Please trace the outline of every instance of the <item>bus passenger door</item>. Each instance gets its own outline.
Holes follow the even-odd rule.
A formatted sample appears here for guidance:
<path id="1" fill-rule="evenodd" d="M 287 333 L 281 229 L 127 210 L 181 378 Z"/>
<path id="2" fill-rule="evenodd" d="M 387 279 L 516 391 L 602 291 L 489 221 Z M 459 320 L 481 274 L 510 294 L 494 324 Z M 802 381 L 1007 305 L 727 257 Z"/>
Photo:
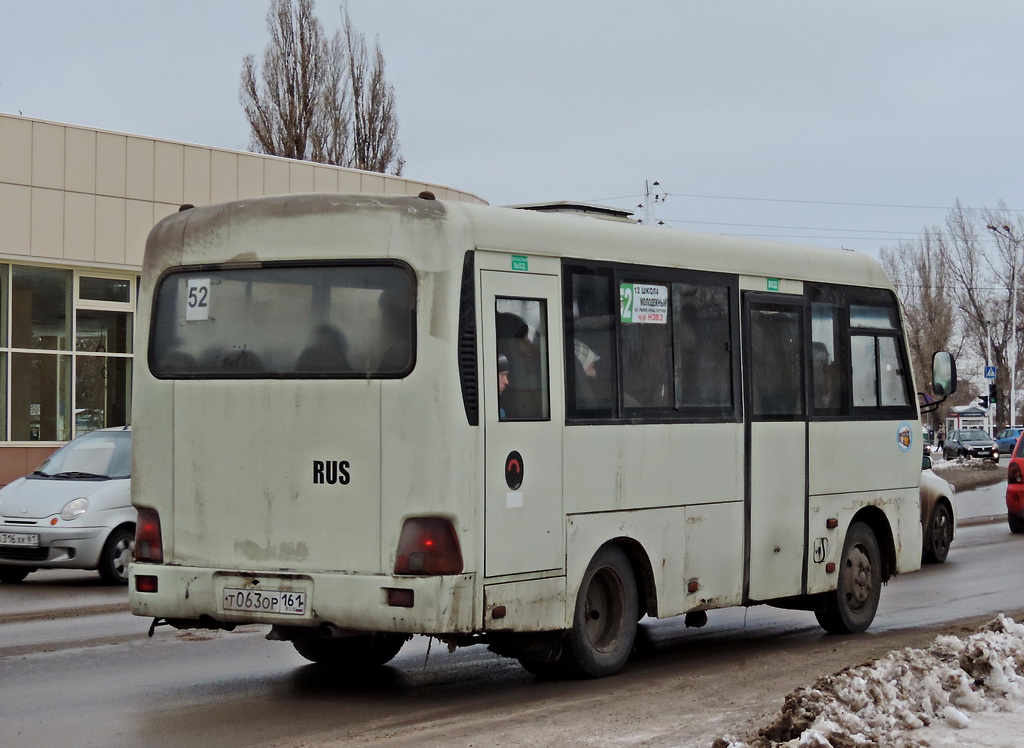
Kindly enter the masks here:
<path id="1" fill-rule="evenodd" d="M 556 276 L 507 272 L 481 271 L 482 344 L 484 359 L 482 374 L 485 440 L 485 573 L 486 577 L 564 569 L 564 531 L 562 502 L 562 452 L 561 435 L 564 409 L 561 382 L 560 356 L 562 335 L 559 285 Z"/>
<path id="2" fill-rule="evenodd" d="M 805 553 L 807 513 L 807 440 L 804 365 L 804 307 L 802 298 L 749 293 L 745 297 L 744 353 L 745 441 L 746 597 L 753 602 L 802 594 L 805 584 Z"/>

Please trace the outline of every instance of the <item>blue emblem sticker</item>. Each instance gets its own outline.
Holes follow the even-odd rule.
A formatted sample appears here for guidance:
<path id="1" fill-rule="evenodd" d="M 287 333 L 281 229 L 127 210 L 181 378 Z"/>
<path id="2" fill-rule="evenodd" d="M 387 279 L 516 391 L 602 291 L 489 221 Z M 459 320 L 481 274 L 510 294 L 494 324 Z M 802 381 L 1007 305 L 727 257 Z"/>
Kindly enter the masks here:
<path id="1" fill-rule="evenodd" d="M 910 450 L 913 439 L 913 433 L 909 423 L 903 422 L 897 427 L 897 439 L 898 445 L 901 451 L 906 452 Z"/>

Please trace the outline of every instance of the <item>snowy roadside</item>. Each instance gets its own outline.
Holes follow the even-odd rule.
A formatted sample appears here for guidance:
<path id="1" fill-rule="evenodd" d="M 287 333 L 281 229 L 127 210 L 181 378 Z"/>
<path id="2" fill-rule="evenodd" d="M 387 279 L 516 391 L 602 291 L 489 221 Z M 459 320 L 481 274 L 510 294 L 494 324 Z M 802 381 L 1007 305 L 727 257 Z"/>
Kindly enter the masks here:
<path id="1" fill-rule="evenodd" d="M 800 687 L 787 697 L 782 710 L 772 722 L 746 741 L 728 735 L 713 742 L 711 748 L 851 748 L 855 746 L 929 747 L 938 748 L 967 745 L 1006 748 L 1020 745 L 1024 711 L 1024 626 L 1001 615 L 965 638 L 945 635 L 937 637 L 928 649 L 903 648 L 858 667 L 847 668 L 818 680 L 811 688 Z"/>

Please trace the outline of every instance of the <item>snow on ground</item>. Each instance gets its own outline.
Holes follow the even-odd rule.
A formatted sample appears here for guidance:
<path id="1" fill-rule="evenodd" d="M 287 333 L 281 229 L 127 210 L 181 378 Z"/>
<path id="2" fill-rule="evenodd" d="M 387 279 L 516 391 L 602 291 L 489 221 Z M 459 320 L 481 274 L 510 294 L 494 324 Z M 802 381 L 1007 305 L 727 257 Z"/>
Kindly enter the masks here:
<path id="1" fill-rule="evenodd" d="M 1001 615 L 966 638 L 939 635 L 927 650 L 906 648 L 860 666 L 848 668 L 820 679 L 810 688 L 801 687 L 788 696 L 779 715 L 749 743 L 727 736 L 714 741 L 713 748 L 849 748 L 865 746 L 950 748 L 963 745 L 1010 748 L 1024 741 L 1024 627 Z"/>

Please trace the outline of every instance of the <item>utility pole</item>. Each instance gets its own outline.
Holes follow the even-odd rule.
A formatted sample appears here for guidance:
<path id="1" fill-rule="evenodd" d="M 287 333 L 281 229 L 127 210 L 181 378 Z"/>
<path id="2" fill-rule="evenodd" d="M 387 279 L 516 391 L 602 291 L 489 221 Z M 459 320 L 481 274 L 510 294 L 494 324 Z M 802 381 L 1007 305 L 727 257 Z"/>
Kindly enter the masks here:
<path id="1" fill-rule="evenodd" d="M 656 181 L 652 183 L 648 180 L 645 180 L 645 201 L 636 207 L 644 209 L 644 218 L 638 222 L 645 226 L 664 225 L 664 222 L 657 220 L 654 210 L 655 205 L 663 203 L 667 200 L 667 193 L 660 187 L 660 182 Z"/>
<path id="2" fill-rule="evenodd" d="M 1013 232 L 1009 224 L 998 227 L 990 224 L 986 227 L 996 235 L 1004 237 L 1009 243 L 1012 250 L 1011 269 L 1011 332 L 1010 375 L 1008 398 L 1010 411 L 1009 418 L 1009 427 L 1014 429 L 1016 420 L 1016 365 L 1019 354 L 1017 324 L 1017 291 L 1019 270 L 1018 261 L 1019 247 L 1021 240 Z"/>

